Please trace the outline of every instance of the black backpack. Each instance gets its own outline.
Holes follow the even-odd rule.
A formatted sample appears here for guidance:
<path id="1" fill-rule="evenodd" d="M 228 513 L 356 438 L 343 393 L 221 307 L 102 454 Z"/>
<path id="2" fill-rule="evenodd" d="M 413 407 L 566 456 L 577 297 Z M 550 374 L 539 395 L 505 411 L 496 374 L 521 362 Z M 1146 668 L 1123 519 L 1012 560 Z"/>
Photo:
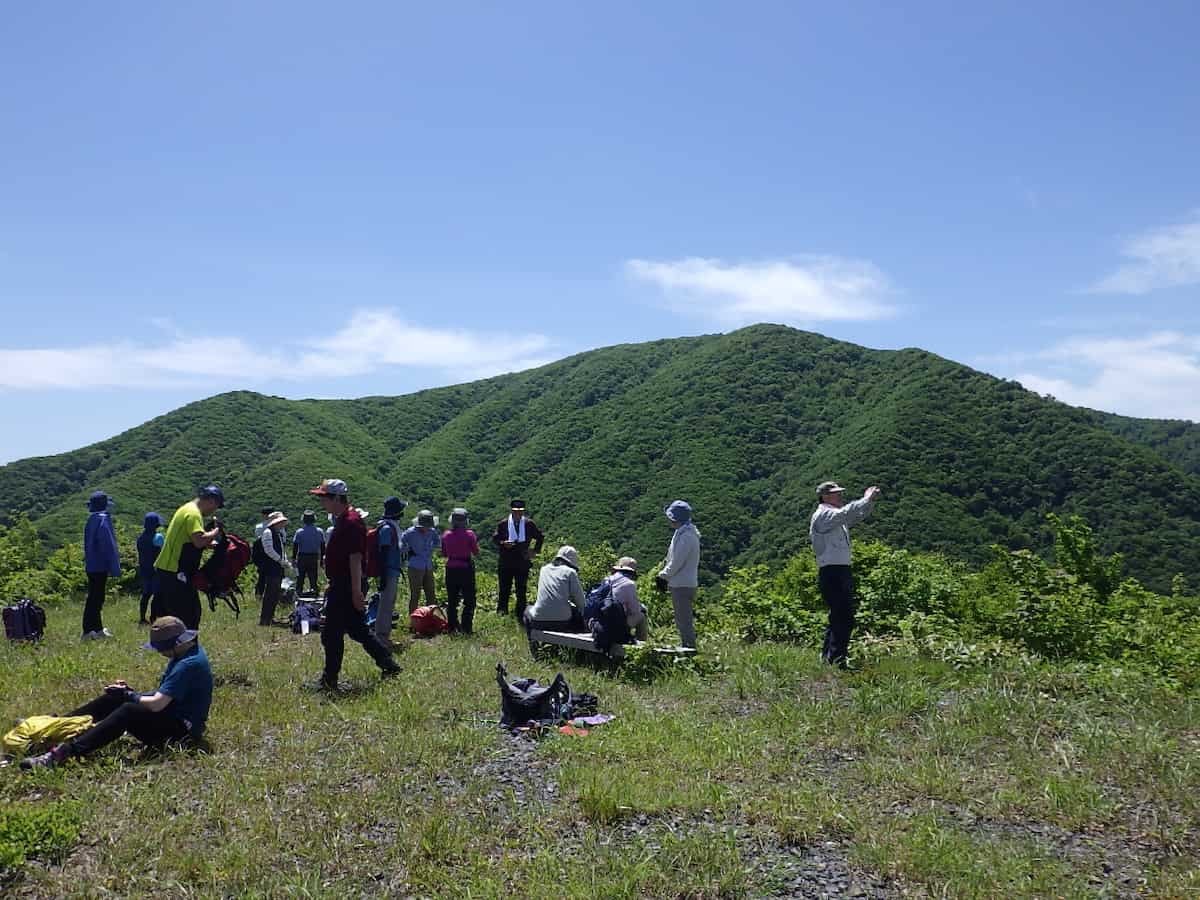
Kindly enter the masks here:
<path id="1" fill-rule="evenodd" d="M 262 537 L 260 536 L 253 542 L 251 550 L 251 562 L 257 568 L 261 568 L 267 563 L 268 559 L 265 553 L 262 542 Z"/>
<path id="2" fill-rule="evenodd" d="M 518 679 L 510 683 L 503 663 L 497 663 L 496 676 L 500 690 L 502 709 L 501 724 L 512 727 L 530 722 L 560 721 L 563 710 L 571 700 L 571 693 L 563 675 L 559 672 L 549 686 L 542 685 L 532 678 Z"/>
<path id="3" fill-rule="evenodd" d="M 12 605 L 4 607 L 2 615 L 5 632 L 8 639 L 35 641 L 43 637 L 46 625 L 46 615 L 44 609 L 29 599 L 21 599 Z"/>

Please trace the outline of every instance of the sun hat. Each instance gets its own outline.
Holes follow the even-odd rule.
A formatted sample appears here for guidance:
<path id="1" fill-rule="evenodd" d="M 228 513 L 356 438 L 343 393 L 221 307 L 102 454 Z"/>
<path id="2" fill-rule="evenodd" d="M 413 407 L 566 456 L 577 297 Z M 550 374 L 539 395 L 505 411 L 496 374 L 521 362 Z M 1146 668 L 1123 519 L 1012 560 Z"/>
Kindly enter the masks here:
<path id="1" fill-rule="evenodd" d="M 95 491 L 90 496 L 88 502 L 88 509 L 92 512 L 103 512 L 108 508 L 110 500 L 109 496 L 104 491 Z"/>
<path id="2" fill-rule="evenodd" d="M 154 620 L 150 627 L 149 640 L 143 645 L 143 649 L 151 649 L 159 651 L 172 649 L 180 644 L 195 640 L 198 636 L 198 630 L 187 629 L 185 625 L 179 618 L 172 616 L 165 616 Z"/>
<path id="3" fill-rule="evenodd" d="M 289 520 L 281 511 L 273 511 L 265 523 L 265 527 L 270 528 L 278 524 L 286 524 Z"/>
<path id="4" fill-rule="evenodd" d="M 638 569 L 638 564 L 635 558 L 626 556 L 620 558 L 612 567 L 612 571 L 617 572 L 625 572 L 630 573 L 636 576 Z"/>
<path id="5" fill-rule="evenodd" d="M 412 524 L 422 527 L 437 527 L 439 523 L 438 517 L 430 510 L 426 509 L 422 509 L 414 519 Z"/>
<path id="6" fill-rule="evenodd" d="M 685 524 L 691 521 L 692 517 L 692 507 L 685 501 L 681 500 L 677 500 L 669 504 L 664 511 L 668 519 L 674 522 Z"/>
<path id="7" fill-rule="evenodd" d="M 451 510 L 451 521 L 459 520 L 460 521 L 467 521 L 469 518 L 469 513 L 467 509 L 462 507 L 457 507 Z"/>
<path id="8" fill-rule="evenodd" d="M 313 510 L 304 510 L 302 517 L 302 521 L 306 524 L 315 524 L 316 518 Z"/>
<path id="9" fill-rule="evenodd" d="M 816 490 L 818 497 L 833 493 L 842 493 L 846 490 L 834 481 L 825 481 L 818 485 Z"/>
<path id="10" fill-rule="evenodd" d="M 565 545 L 559 548 L 555 556 L 555 560 L 560 560 L 568 565 L 572 568 L 578 571 L 580 565 L 578 552 L 573 546 Z"/>
<path id="11" fill-rule="evenodd" d="M 348 496 L 348 488 L 345 481 L 338 479 L 324 479 L 318 487 L 309 490 L 309 493 L 318 496 L 339 496 L 344 497 Z"/>

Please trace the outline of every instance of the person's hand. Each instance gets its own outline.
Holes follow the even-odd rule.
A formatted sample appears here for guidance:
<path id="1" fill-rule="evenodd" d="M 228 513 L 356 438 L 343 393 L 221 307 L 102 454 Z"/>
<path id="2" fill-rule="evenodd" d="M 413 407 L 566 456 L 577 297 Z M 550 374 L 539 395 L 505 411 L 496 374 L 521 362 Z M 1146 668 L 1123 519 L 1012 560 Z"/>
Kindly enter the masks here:
<path id="1" fill-rule="evenodd" d="M 123 692 L 129 689 L 129 685 L 123 680 L 117 680 L 105 687 L 106 692 Z"/>
<path id="2" fill-rule="evenodd" d="M 669 584 L 667 579 L 661 575 L 657 575 L 654 580 L 655 588 L 661 592 L 666 592 L 669 588 Z"/>
<path id="3" fill-rule="evenodd" d="M 881 489 L 877 486 L 870 486 L 864 494 L 864 499 L 870 502 L 876 500 L 881 494 Z"/>
<path id="4" fill-rule="evenodd" d="M 506 549 L 510 549 L 515 546 L 515 542 L 511 540 L 505 540 L 501 542 L 501 546 Z"/>

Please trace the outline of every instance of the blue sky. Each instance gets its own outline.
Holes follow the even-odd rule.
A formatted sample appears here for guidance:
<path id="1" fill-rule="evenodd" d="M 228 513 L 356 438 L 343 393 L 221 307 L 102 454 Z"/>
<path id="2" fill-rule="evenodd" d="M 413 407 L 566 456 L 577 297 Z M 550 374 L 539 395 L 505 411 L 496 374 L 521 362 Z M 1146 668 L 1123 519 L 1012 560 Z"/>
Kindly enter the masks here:
<path id="1" fill-rule="evenodd" d="M 237 387 L 300 398 L 400 393 L 527 366 L 606 344 L 732 329 L 756 321 L 784 322 L 875 347 L 919 346 L 1076 403 L 1132 414 L 1200 419 L 1200 60 L 1196 3 L 1015 3 L 968 11 L 959 3 L 352 4 L 115 3 L 9 7 L 0 40 L 0 299 L 8 326 L 0 343 L 0 461 L 84 446 L 194 399 Z"/>

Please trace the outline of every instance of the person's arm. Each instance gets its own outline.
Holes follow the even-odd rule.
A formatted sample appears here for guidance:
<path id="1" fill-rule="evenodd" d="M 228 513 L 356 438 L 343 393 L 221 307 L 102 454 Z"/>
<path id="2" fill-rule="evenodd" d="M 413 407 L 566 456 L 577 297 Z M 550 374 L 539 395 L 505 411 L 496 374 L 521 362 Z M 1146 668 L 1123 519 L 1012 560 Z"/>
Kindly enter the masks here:
<path id="1" fill-rule="evenodd" d="M 586 597 L 583 591 L 581 582 L 577 573 L 573 571 L 569 577 L 569 603 L 581 614 L 586 602 Z"/>
<path id="2" fill-rule="evenodd" d="M 851 526 L 861 521 L 872 511 L 877 492 L 870 492 L 862 498 L 851 502 L 840 508 L 821 506 L 813 519 L 812 526 L 815 531 L 825 533 L 843 525 Z"/>
<path id="3" fill-rule="evenodd" d="M 352 553 L 349 558 L 351 587 L 351 602 L 355 609 L 362 611 L 366 607 L 363 591 L 362 577 L 363 557 L 361 553 Z"/>
<path id="4" fill-rule="evenodd" d="M 507 534 L 501 530 L 505 528 L 505 522 L 500 522 L 496 527 L 491 539 L 492 542 L 498 549 L 502 549 L 506 538 L 503 534 Z"/>
<path id="5" fill-rule="evenodd" d="M 286 567 L 286 561 L 281 554 L 276 551 L 274 543 L 274 536 L 271 529 L 264 531 L 262 543 L 263 551 L 265 556 L 282 566 Z"/>
<path id="6" fill-rule="evenodd" d="M 470 535 L 471 553 L 472 556 L 479 556 L 481 552 L 477 537 L 473 533 Z"/>
<path id="7" fill-rule="evenodd" d="M 295 535 L 294 533 L 291 543 L 291 560 L 294 564 L 296 562 L 298 555 L 298 543 L 299 531 L 298 529 Z"/>
<path id="8" fill-rule="evenodd" d="M 119 695 L 123 697 L 126 702 L 138 703 L 153 712 L 157 712 L 168 707 L 174 698 L 158 689 L 153 693 L 143 695 L 134 690 L 122 679 L 107 685 L 105 689 L 106 693 Z"/>
<path id="9" fill-rule="evenodd" d="M 529 559 L 531 560 L 541 553 L 545 537 L 541 530 L 532 522 L 527 522 L 527 531 L 531 536 L 530 546 L 528 550 Z"/>
<path id="10" fill-rule="evenodd" d="M 681 567 L 681 561 L 676 556 L 677 542 L 677 536 L 678 532 L 673 536 L 668 549 L 667 559 L 663 567 L 660 571 L 657 577 L 661 579 L 669 578 L 676 574 Z"/>
<path id="11" fill-rule="evenodd" d="M 193 531 L 191 539 L 193 548 L 194 547 L 198 550 L 207 550 L 217 538 L 221 532 L 221 528 L 215 528 L 210 531 Z"/>
<path id="12" fill-rule="evenodd" d="M 119 577 L 121 573 L 120 562 L 120 553 L 114 527 L 110 517 L 105 528 L 104 540 L 107 546 L 107 553 L 109 561 L 109 573 L 111 577 Z"/>

